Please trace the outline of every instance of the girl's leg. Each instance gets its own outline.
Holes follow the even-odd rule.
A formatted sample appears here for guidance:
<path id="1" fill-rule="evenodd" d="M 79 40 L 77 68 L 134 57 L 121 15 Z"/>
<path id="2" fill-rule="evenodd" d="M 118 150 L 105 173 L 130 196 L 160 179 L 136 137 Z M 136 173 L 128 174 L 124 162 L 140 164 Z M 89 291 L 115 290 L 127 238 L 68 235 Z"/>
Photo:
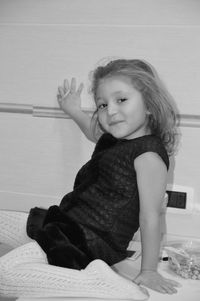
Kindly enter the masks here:
<path id="1" fill-rule="evenodd" d="M 15 249 L 0 258 L 0 295 L 10 297 L 86 297 L 115 299 L 145 300 L 148 298 L 141 288 L 132 282 L 120 276 L 111 269 L 107 264 L 100 260 L 95 260 L 88 265 L 85 270 L 76 270 L 49 265 L 47 261 L 46 255 L 38 244 L 34 241 L 28 243 Z"/>
<path id="2" fill-rule="evenodd" d="M 0 210 L 0 243 L 3 243 L 13 248 L 15 248 L 28 242 L 32 241 L 28 236 L 26 232 L 26 226 L 28 215 L 27 213 L 22 212 L 12 211 Z"/>

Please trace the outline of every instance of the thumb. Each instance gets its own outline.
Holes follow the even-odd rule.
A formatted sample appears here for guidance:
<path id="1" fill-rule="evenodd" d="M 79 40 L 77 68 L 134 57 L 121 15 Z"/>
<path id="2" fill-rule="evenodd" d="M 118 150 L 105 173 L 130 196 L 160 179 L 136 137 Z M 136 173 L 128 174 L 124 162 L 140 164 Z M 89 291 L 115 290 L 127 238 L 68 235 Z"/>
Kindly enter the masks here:
<path id="1" fill-rule="evenodd" d="M 132 281 L 138 285 L 140 285 L 142 281 L 142 279 L 140 275 L 140 274 L 136 276 Z"/>

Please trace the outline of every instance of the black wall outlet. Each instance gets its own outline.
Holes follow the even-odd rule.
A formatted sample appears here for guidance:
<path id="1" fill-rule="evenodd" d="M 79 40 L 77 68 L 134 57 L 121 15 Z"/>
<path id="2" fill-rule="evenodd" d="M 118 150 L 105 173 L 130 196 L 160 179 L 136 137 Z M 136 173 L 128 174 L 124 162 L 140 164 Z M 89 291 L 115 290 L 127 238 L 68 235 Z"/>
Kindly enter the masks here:
<path id="1" fill-rule="evenodd" d="M 166 191 L 168 195 L 168 202 L 167 207 L 171 207 L 179 209 L 186 209 L 187 194 L 186 192 L 172 191 L 168 190 Z"/>

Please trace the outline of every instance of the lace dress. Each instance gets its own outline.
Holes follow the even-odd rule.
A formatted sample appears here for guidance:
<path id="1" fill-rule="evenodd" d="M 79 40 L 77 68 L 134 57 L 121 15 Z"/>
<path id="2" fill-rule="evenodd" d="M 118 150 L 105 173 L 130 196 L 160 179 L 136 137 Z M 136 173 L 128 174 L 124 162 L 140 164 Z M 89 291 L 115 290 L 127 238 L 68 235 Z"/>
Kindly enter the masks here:
<path id="1" fill-rule="evenodd" d="M 167 168 L 169 167 L 169 159 L 166 151 L 160 139 L 153 135 L 148 135 L 129 140 L 115 138 L 109 134 L 103 134 L 97 144 L 90 160 L 81 168 L 76 177 L 74 185 L 73 191 L 64 196 L 59 206 L 52 206 L 48 209 L 35 208 L 31 209 L 27 224 L 27 232 L 30 237 L 36 240 L 46 253 L 49 264 L 76 269 L 81 269 L 86 267 L 88 263 L 95 259 L 101 259 L 111 266 L 127 257 L 127 249 L 129 242 L 139 227 L 139 199 L 134 161 L 138 156 L 146 152 L 154 152 L 158 154 L 165 163 Z"/>

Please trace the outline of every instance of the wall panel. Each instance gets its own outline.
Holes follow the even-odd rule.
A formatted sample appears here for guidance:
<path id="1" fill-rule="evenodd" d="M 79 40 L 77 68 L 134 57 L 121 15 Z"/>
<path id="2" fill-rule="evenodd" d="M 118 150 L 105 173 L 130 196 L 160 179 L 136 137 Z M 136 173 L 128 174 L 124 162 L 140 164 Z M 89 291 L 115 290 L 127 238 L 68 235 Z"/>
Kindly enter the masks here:
<path id="1" fill-rule="evenodd" d="M 24 24 L 29 23 L 38 24 L 84 24 L 100 24 L 102 25 L 107 24 L 111 25 L 116 24 L 121 26 L 128 25 L 167 25 L 177 26 L 178 25 L 200 25 L 199 14 L 200 4 L 199 0 L 113 0 L 43 0 L 0 0 L 0 21 L 6 23 L 19 23 Z"/>
<path id="2" fill-rule="evenodd" d="M 200 27 L 193 28 L 193 27 L 174 28 L 168 27 L 163 28 L 155 27 L 106 27 L 56 26 L 16 26 L 8 25 L 0 27 L 0 33 L 2 44 L 0 51 L 0 63 L 2 67 L 0 71 L 0 79 L 1 83 L 0 98 L 0 103 L 10 103 L 8 102 L 46 106 L 56 106 L 56 99 L 57 86 L 62 83 L 64 78 L 75 76 L 81 81 L 85 82 L 85 90 L 83 96 L 83 105 L 87 107 L 91 105 L 91 99 L 86 92 L 89 85 L 88 79 L 88 75 L 100 59 L 107 56 L 137 58 L 145 59 L 153 64 L 159 72 L 177 101 L 178 106 L 182 114 L 200 114 L 199 99 L 200 95 L 198 87 L 200 75 L 200 57 L 199 53 L 200 39 Z"/>
<path id="3" fill-rule="evenodd" d="M 200 124 L 199 86 L 200 70 L 200 1 L 194 0 L 84 0 L 0 0 L 0 106 L 0 164 L 1 168 L 0 181 L 0 208 L 4 208 L 27 211 L 33 206 L 48 206 L 59 201 L 65 193 L 71 190 L 76 172 L 84 162 L 90 158 L 94 145 L 86 140 L 74 123 L 58 109 L 56 98 L 57 88 L 64 78 L 75 76 L 85 84 L 82 107 L 89 111 L 93 105 L 91 97 L 87 92 L 89 85 L 88 74 L 102 57 L 122 57 L 146 59 L 154 65 L 174 96 L 180 110 L 182 138 L 181 146 L 169 174 L 169 182 L 194 187 L 194 212 L 183 217 L 171 214 L 167 215 L 168 232 L 180 235 L 197 235 L 200 201 L 200 176 L 199 169 L 200 163 L 199 154 L 200 142 L 199 138 Z"/>
<path id="4" fill-rule="evenodd" d="M 52 197 L 55 198 L 60 197 L 72 189 L 74 178 L 78 169 L 80 168 L 83 162 L 82 147 L 81 141 L 82 137 L 78 128 L 71 119 L 65 120 L 45 119 L 45 121 L 41 118 L 34 118 L 31 116 L 16 114 L 2 114 L 0 120 L 1 153 L 0 160 L 1 171 L 0 182 L 0 191 L 13 192 L 27 194 L 33 194 Z M 1 203 L 5 202 L 1 198 Z"/>

